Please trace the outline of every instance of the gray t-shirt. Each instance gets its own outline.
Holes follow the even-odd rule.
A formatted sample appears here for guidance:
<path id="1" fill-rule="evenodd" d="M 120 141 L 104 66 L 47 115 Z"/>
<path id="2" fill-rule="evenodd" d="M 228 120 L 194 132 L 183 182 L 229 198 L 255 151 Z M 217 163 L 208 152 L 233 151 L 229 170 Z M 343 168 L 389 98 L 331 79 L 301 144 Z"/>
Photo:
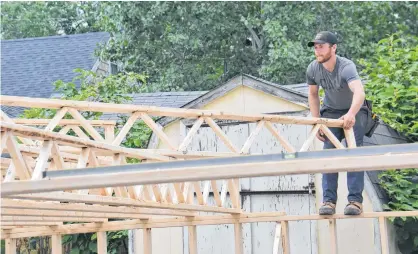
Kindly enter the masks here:
<path id="1" fill-rule="evenodd" d="M 324 106 L 334 109 L 341 110 L 347 110 L 351 107 L 353 96 L 353 94 L 348 85 L 351 81 L 359 79 L 360 80 L 355 64 L 350 60 L 343 57 L 337 56 L 335 69 L 331 73 L 323 67 L 323 65 L 315 60 L 309 64 L 306 74 L 306 77 L 308 85 L 319 85 L 325 90 Z"/>

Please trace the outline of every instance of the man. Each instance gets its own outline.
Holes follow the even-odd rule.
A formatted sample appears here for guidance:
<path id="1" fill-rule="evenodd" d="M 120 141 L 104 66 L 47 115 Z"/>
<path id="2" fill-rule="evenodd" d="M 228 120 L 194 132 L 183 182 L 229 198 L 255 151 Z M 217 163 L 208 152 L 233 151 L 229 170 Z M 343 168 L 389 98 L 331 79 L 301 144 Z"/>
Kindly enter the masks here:
<path id="1" fill-rule="evenodd" d="M 314 40 L 309 42 L 308 47 L 314 47 L 316 59 L 308 65 L 306 76 L 309 87 L 309 104 L 311 113 L 313 117 L 319 117 L 337 119 L 343 120 L 343 128 L 334 128 L 329 128 L 332 132 L 340 141 L 345 137 L 343 129 L 348 129 L 353 128 L 357 146 L 362 146 L 365 133 L 365 126 L 367 118 L 367 109 L 363 107 L 365 104 L 365 92 L 354 63 L 346 58 L 336 55 L 337 45 L 337 38 L 333 33 L 326 31 L 317 34 Z M 344 214 L 349 215 L 358 215 L 362 213 L 362 205 L 363 199 L 362 194 L 364 187 L 364 172 L 347 172 L 348 198 L 348 205 L 345 207 Z M 328 173 L 322 175 L 323 200 L 323 204 L 319 211 L 319 215 L 334 215 L 337 199 L 338 177 L 338 173 Z M 331 149 L 336 147 L 320 131 L 317 135 L 318 139 L 324 142 L 324 149 Z M 319 85 L 325 90 L 325 97 L 322 106 L 320 110 Z"/>

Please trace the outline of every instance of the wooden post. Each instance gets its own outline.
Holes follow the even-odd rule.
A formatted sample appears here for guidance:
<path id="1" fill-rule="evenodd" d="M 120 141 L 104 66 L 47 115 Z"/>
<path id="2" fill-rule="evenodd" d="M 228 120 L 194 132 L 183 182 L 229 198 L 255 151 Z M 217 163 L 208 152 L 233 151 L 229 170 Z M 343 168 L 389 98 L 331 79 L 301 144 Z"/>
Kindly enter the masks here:
<path id="1" fill-rule="evenodd" d="M 62 254 L 62 236 L 59 234 L 55 234 L 51 236 L 52 248 L 52 254 Z"/>
<path id="2" fill-rule="evenodd" d="M 282 244 L 283 254 L 290 254 L 290 245 L 289 230 L 289 226 L 288 221 L 282 221 L 281 224 L 281 230 Z"/>
<path id="3" fill-rule="evenodd" d="M 188 226 L 188 231 L 189 249 L 189 254 L 196 254 L 198 253 L 197 248 L 197 230 L 196 226 Z"/>
<path id="4" fill-rule="evenodd" d="M 378 218 L 379 222 L 380 235 L 381 245 L 381 253 L 384 254 L 389 254 L 388 240 L 386 224 L 386 218 L 382 217 L 380 217 Z"/>
<path id="5" fill-rule="evenodd" d="M 329 219 L 329 226 L 330 238 L 330 242 L 331 254 L 338 254 L 337 230 L 336 225 L 336 219 Z"/>
<path id="6" fill-rule="evenodd" d="M 147 228 L 143 229 L 143 247 L 144 249 L 143 254 L 152 254 L 152 241 L 151 228 Z"/>
<path id="7" fill-rule="evenodd" d="M 282 232 L 282 227 L 280 222 L 279 221 L 276 225 L 274 240 L 273 245 L 273 254 L 281 254 L 280 247 L 282 244 L 282 235 L 281 230 Z"/>
<path id="8" fill-rule="evenodd" d="M 235 254 L 243 254 L 243 245 L 242 238 L 243 240 L 242 224 L 240 223 L 234 223 L 234 234 L 235 250 Z"/>
<path id="9" fill-rule="evenodd" d="M 8 254 L 16 254 L 16 244 L 17 242 L 15 238 L 9 238 L 5 240 L 5 253 Z"/>
<path id="10" fill-rule="evenodd" d="M 107 236 L 105 231 L 101 231 L 103 232 L 97 232 L 97 246 L 98 254 L 107 254 Z"/>

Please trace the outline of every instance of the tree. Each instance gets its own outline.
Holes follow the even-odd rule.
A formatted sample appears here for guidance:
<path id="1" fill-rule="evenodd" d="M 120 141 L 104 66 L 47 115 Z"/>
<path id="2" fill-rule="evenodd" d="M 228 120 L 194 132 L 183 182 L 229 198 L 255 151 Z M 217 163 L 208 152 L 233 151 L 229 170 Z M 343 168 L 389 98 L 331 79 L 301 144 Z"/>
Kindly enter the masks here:
<path id="1" fill-rule="evenodd" d="M 95 26 L 95 22 L 94 9 L 97 4 L 93 2 L 58 2 L 46 1 L 44 2 L 1 2 L 1 22 L 2 24 L 1 39 L 16 39 L 57 35 L 64 34 L 71 34 L 97 31 L 99 28 Z"/>
<path id="2" fill-rule="evenodd" d="M 256 74 L 261 59 L 257 49 L 263 47 L 255 29 L 245 22 L 247 17 L 251 17 L 260 13 L 260 5 L 256 2 L 245 3 L 225 2 L 125 2 L 121 5 L 110 2 L 101 4 L 99 17 L 102 27 L 113 35 L 109 46 L 104 50 L 103 55 L 108 60 L 122 62 L 126 70 L 145 74 L 149 77 L 148 82 L 157 90 L 204 90 L 213 88 L 221 81 L 229 78 L 240 72 Z"/>

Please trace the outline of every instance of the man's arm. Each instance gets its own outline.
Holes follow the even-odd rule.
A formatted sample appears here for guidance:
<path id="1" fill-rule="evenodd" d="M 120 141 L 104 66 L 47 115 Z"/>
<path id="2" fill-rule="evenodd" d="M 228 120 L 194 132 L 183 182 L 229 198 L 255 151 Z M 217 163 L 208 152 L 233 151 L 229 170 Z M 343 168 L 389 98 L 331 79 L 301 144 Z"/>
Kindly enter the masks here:
<path id="1" fill-rule="evenodd" d="M 308 99 L 309 103 L 310 111 L 313 117 L 320 117 L 320 112 L 319 110 L 320 106 L 319 91 L 319 87 L 316 85 L 311 85 L 310 83 L 309 88 L 309 94 Z"/>

